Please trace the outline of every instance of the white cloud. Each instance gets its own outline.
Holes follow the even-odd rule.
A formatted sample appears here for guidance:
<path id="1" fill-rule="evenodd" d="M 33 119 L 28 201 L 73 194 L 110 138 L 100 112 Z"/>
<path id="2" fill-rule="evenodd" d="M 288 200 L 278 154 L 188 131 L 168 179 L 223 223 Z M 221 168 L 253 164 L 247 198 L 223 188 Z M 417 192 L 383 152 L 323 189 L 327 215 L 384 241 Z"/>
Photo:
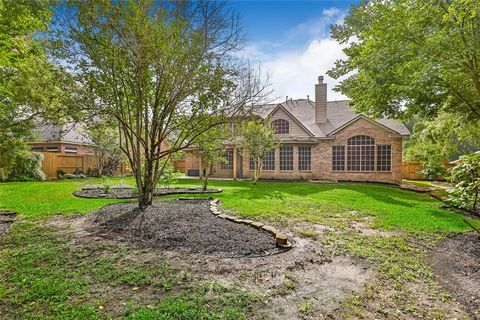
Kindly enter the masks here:
<path id="1" fill-rule="evenodd" d="M 262 70 L 268 74 L 272 85 L 273 97 L 280 101 L 284 100 L 286 95 L 292 98 L 306 98 L 308 94 L 311 100 L 314 100 L 314 86 L 319 75 L 324 75 L 328 86 L 328 101 L 346 99 L 343 95 L 332 90 L 338 81 L 326 76 L 326 71 L 330 69 L 336 60 L 346 57 L 342 51 L 343 47 L 329 36 L 329 28 L 332 23 L 341 23 L 347 13 L 337 8 L 331 8 L 323 11 L 322 15 L 317 19 L 312 19 L 298 25 L 287 33 L 287 39 L 304 36 L 305 40 L 303 46 L 293 47 L 288 45 L 277 46 L 273 44 L 259 43 L 247 46 L 243 53 L 246 57 L 261 64 Z M 268 53 L 272 47 L 275 47 L 274 53 Z"/>

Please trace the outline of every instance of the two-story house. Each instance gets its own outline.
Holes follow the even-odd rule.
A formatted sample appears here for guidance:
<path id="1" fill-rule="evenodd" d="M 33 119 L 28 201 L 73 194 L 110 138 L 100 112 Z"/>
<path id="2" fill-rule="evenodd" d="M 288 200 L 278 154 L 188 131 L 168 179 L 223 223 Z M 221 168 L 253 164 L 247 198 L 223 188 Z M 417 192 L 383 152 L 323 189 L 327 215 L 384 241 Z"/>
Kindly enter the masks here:
<path id="1" fill-rule="evenodd" d="M 265 105 L 255 109 L 257 115 L 271 122 L 281 140 L 282 145 L 268 154 L 264 159 L 261 179 L 312 179 L 366 181 L 390 181 L 397 182 L 401 180 L 402 155 L 402 140 L 409 135 L 409 131 L 401 122 L 390 119 L 370 119 L 364 115 L 355 113 L 347 101 L 327 101 L 327 85 L 321 75 L 315 87 L 315 102 L 308 99 L 286 100 L 285 102 Z M 234 143 L 226 146 L 226 162 L 215 165 L 211 176 L 217 177 L 248 178 L 253 176 L 254 163 L 245 155 L 239 154 Z M 197 175 L 200 169 L 198 160 L 193 149 L 186 153 L 186 172 L 190 175 Z"/>

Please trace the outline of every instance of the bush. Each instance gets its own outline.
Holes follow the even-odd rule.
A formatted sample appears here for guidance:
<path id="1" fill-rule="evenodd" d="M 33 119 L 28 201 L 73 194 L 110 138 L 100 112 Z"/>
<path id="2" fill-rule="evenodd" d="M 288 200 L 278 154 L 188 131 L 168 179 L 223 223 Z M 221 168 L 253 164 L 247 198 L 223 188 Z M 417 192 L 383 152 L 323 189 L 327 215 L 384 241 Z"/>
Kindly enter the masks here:
<path id="1" fill-rule="evenodd" d="M 459 164 L 451 170 L 451 181 L 455 184 L 453 188 L 449 190 L 450 195 L 449 202 L 455 206 L 472 211 L 480 211 L 480 155 L 480 151 L 478 152 L 460 157 Z"/>
<path id="2" fill-rule="evenodd" d="M 161 185 L 162 187 L 169 188 L 173 185 L 177 184 L 178 182 L 178 178 L 179 174 L 175 172 L 175 169 L 171 161 L 167 160 L 166 161 L 165 166 L 164 166 L 162 174 L 160 176 L 157 184 Z"/>
<path id="3" fill-rule="evenodd" d="M 65 174 L 67 173 L 63 172 L 65 171 L 61 169 L 57 169 L 56 174 L 57 178 L 61 180 L 64 179 L 65 179 Z"/>
<path id="4" fill-rule="evenodd" d="M 14 164 L 11 169 L 8 178 L 9 181 L 44 181 L 46 177 L 45 173 L 42 170 L 42 163 L 44 156 L 40 153 L 31 152 L 27 151 L 24 151 L 17 154 L 14 160 Z"/>
<path id="5" fill-rule="evenodd" d="M 436 180 L 441 176 L 446 174 L 447 172 L 443 164 L 439 162 L 435 161 L 431 161 L 423 163 L 422 167 L 421 172 L 425 177 L 428 180 L 432 180 L 430 181 Z"/>

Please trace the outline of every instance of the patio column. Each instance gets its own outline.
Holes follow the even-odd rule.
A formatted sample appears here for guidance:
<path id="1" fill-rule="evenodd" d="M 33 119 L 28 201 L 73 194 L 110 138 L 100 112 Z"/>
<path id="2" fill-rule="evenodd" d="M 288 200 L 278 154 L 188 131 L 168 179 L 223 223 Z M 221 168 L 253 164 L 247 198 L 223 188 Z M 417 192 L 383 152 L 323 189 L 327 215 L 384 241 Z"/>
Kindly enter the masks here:
<path id="1" fill-rule="evenodd" d="M 237 178 L 237 150 L 235 146 L 233 149 L 233 179 L 236 180 Z"/>

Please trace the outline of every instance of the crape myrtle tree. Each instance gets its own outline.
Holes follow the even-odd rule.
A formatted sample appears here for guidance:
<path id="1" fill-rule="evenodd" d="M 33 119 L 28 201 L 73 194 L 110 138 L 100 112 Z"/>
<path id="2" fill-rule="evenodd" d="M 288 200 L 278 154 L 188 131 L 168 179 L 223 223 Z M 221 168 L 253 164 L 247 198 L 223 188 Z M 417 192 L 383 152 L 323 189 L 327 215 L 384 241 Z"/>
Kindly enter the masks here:
<path id="1" fill-rule="evenodd" d="M 350 97 L 355 108 L 359 111 L 375 117 L 407 117 L 415 115 L 425 118 L 435 118 L 439 112 L 446 112 L 463 117 L 463 123 L 471 122 L 480 123 L 480 4 L 478 0 L 399 0 L 395 1 L 371 0 L 352 7 L 343 24 L 332 26 L 332 37 L 345 46 L 346 58 L 337 61 L 328 74 L 335 78 L 344 78 L 336 89 Z"/>
<path id="2" fill-rule="evenodd" d="M 243 154 L 253 160 L 254 166 L 254 175 L 253 184 L 256 184 L 261 174 L 263 167 L 263 160 L 269 152 L 280 146 L 280 141 L 276 135 L 274 130 L 268 122 L 261 119 L 255 119 L 248 121 L 241 124 L 238 129 L 238 134 L 237 141 L 239 145 L 239 148 Z"/>
<path id="3" fill-rule="evenodd" d="M 239 60 L 238 50 L 242 48 L 243 39 L 237 16 L 228 3 L 219 1 L 158 1 L 148 0 L 130 1 L 90 0 L 62 2 L 57 10 L 57 40 L 62 43 L 63 51 L 59 53 L 71 68 L 78 84 L 75 106 L 88 118 L 113 119 L 118 123 L 122 149 L 130 164 L 137 184 L 140 208 L 151 204 L 153 192 L 167 158 L 172 154 L 192 145 L 200 135 L 212 128 L 225 123 L 247 111 L 248 107 L 264 99 L 266 88 L 249 65 Z M 168 148 L 160 147 L 168 139 Z"/>
<path id="4" fill-rule="evenodd" d="M 226 153 L 226 145 L 227 139 L 231 139 L 232 135 L 230 128 L 227 124 L 223 125 L 220 125 L 205 132 L 199 136 L 195 143 L 201 164 L 201 174 L 203 189 L 206 190 L 208 186 L 208 180 L 214 165 L 217 163 L 226 161 L 225 155 Z"/>

